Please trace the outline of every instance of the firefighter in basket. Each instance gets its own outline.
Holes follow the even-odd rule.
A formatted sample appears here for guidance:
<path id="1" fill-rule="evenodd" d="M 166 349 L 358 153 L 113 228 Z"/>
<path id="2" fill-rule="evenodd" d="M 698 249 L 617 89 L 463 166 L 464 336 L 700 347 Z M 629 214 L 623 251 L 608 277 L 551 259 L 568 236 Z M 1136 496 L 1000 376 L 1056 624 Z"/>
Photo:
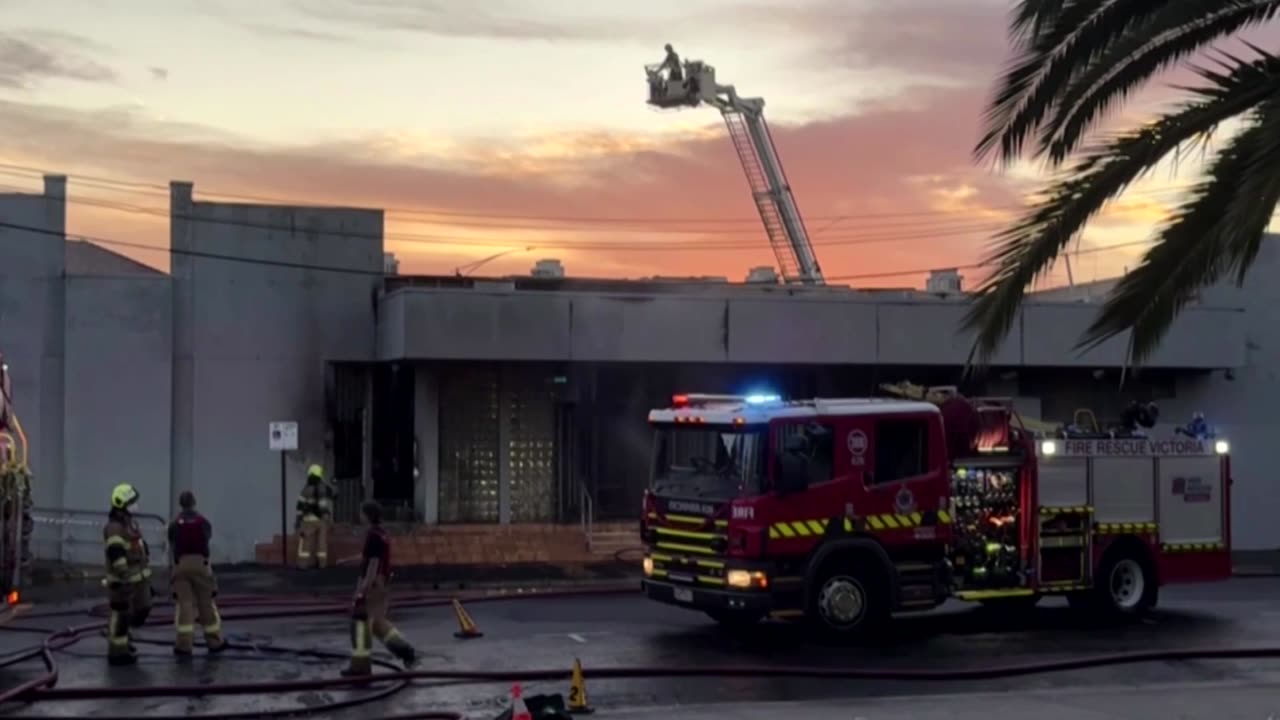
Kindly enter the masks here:
<path id="1" fill-rule="evenodd" d="M 220 617 L 215 603 L 217 584 L 209 563 L 212 531 L 211 523 L 196 510 L 196 499 L 191 491 L 183 491 L 179 498 L 180 512 L 167 528 L 171 551 L 173 596 L 176 604 L 175 614 L 176 638 L 173 653 L 181 659 L 192 656 L 196 622 L 202 626 L 207 652 L 212 655 L 222 651 L 227 647 L 222 634 Z"/>
<path id="2" fill-rule="evenodd" d="M 369 526 L 362 554 L 361 577 L 353 600 L 351 629 L 352 653 L 349 666 L 342 671 L 342 675 L 348 677 L 372 674 L 371 636 L 376 638 L 409 669 L 417 662 L 417 652 L 391 623 L 388 618 L 389 600 L 389 583 L 391 576 L 391 538 L 381 526 L 381 508 L 376 502 L 366 501 L 361 508 L 362 518 Z"/>
<path id="3" fill-rule="evenodd" d="M 332 515 L 333 493 L 329 484 L 325 482 L 323 468 L 318 465 L 311 465 L 308 470 L 306 482 L 296 503 L 295 530 L 298 536 L 297 555 L 297 565 L 299 569 L 309 569 L 314 562 L 314 567 L 323 568 L 327 565 L 328 533 L 328 524 Z"/>
<path id="4" fill-rule="evenodd" d="M 136 651 L 131 641 L 131 628 L 141 627 L 149 615 L 152 605 L 153 589 L 150 581 L 149 548 L 131 511 L 140 497 L 133 485 L 121 484 L 112 489 L 111 508 L 103 532 L 105 550 L 106 572 L 103 583 L 108 592 L 109 617 L 107 631 L 109 664 L 114 665 L 130 665 L 136 663 Z"/>

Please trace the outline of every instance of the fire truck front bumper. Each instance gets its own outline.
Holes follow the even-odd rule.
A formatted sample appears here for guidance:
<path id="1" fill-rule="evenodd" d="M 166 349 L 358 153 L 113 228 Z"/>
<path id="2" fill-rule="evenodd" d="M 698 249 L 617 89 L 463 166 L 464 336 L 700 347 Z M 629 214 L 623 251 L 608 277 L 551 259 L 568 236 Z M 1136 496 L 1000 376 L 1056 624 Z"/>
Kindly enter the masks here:
<path id="1" fill-rule="evenodd" d="M 735 590 L 719 588 L 710 588 L 645 578 L 642 582 L 642 587 L 649 599 L 668 604 L 700 610 L 736 610 L 752 612 L 768 613 L 774 609 L 774 601 L 770 592 L 762 590 Z"/>

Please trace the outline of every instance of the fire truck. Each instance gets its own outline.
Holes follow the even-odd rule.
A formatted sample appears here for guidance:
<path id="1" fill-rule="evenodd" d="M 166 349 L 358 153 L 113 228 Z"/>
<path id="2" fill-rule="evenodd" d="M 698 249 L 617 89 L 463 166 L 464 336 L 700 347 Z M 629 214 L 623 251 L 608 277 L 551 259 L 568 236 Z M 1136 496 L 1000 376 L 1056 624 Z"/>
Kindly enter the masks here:
<path id="1" fill-rule="evenodd" d="M 13 391 L 9 368 L 0 353 L 0 599 L 0 624 L 11 618 L 19 609 L 20 590 L 29 567 L 30 557 L 30 539 L 33 526 L 31 514 L 31 476 L 28 466 L 28 448 L 25 434 L 13 403 Z"/>
<path id="2" fill-rule="evenodd" d="M 651 485 L 644 495 L 640 531 L 645 546 L 643 588 L 650 599 L 702 611 L 722 624 L 741 626 L 769 617 L 804 620 L 828 637 L 854 637 L 882 628 L 892 613 L 931 610 L 951 598 L 999 605 L 1030 606 L 1046 595 L 1064 595 L 1072 606 L 1124 619 L 1155 607 L 1161 585 L 1225 580 L 1230 576 L 1230 465 L 1228 441 L 1202 434 L 1147 437 L 1141 427 L 1036 429 L 1019 417 L 1010 399 L 969 399 L 951 390 L 922 399 L 856 398 L 785 400 L 777 396 L 677 395 L 671 407 L 649 412 L 654 437 Z"/>

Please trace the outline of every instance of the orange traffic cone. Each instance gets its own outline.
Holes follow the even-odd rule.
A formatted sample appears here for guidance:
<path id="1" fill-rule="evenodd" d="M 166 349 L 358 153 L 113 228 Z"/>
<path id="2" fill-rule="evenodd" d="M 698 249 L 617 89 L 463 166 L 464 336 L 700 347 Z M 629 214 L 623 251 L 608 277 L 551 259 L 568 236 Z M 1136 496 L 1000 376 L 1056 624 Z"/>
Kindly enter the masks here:
<path id="1" fill-rule="evenodd" d="M 474 621 L 470 616 L 457 598 L 452 599 L 452 605 L 460 627 L 459 631 L 455 632 L 454 636 L 461 639 L 469 639 L 482 637 L 483 633 L 479 631 Z"/>
<path id="2" fill-rule="evenodd" d="M 520 684 L 516 683 L 512 688 L 511 693 L 511 720 L 532 720 L 532 715 L 522 698 L 522 689 Z"/>

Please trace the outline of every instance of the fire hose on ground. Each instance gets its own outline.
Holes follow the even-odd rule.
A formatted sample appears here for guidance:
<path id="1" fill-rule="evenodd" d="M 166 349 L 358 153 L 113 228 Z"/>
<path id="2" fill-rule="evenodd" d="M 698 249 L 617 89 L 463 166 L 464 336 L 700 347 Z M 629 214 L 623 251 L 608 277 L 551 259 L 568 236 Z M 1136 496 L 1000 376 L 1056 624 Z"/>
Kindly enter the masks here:
<path id="1" fill-rule="evenodd" d="M 20 651 L 0 661 L 0 669 L 40 657 L 46 668 L 45 674 L 0 693 L 0 707 L 13 702 L 71 701 L 179 697 L 262 695 L 332 690 L 351 690 L 373 685 L 384 685 L 373 692 L 316 707 L 208 714 L 194 717 L 219 720 L 252 717 L 278 717 L 342 709 L 386 699 L 417 682 L 475 683 L 559 681 L 570 679 L 570 668 L 542 668 L 503 671 L 451 670 L 400 671 L 391 663 L 375 659 L 376 665 L 392 671 L 374 676 L 209 685 L 169 685 L 142 687 L 87 687 L 57 688 L 58 666 L 53 654 L 102 629 L 104 624 L 95 622 L 59 630 L 4 625 L 0 630 L 47 634 L 40 646 Z M 585 672 L 590 679 L 685 678 L 776 678 L 932 682 L 988 680 L 1139 663 L 1202 660 L 1280 659 L 1280 647 L 1194 648 L 1115 653 L 1011 665 L 956 669 L 894 669 L 756 665 L 681 667 L 625 667 L 595 668 Z M 350 611 L 347 603 L 266 596 L 225 598 L 222 604 L 224 620 L 250 620 L 323 615 L 341 615 Z M 634 589 L 603 588 L 598 589 L 502 594 L 466 598 L 469 604 L 629 594 Z M 231 642 L 230 649 L 339 660 L 346 659 L 347 653 Z M 397 609 L 446 607 L 453 601 L 436 593 L 407 596 L 392 605 Z M 383 716 L 377 720 L 463 720 L 463 715 L 445 710 Z M 66 616 L 68 612 L 84 615 L 82 610 L 26 615 L 23 620 Z M 146 625 L 170 624 L 173 618 L 155 618 Z M 146 644 L 169 644 L 139 637 L 135 642 Z M 113 720 L 103 715 L 93 715 L 94 720 Z M 164 716 L 147 715 L 154 720 L 166 720 Z"/>

